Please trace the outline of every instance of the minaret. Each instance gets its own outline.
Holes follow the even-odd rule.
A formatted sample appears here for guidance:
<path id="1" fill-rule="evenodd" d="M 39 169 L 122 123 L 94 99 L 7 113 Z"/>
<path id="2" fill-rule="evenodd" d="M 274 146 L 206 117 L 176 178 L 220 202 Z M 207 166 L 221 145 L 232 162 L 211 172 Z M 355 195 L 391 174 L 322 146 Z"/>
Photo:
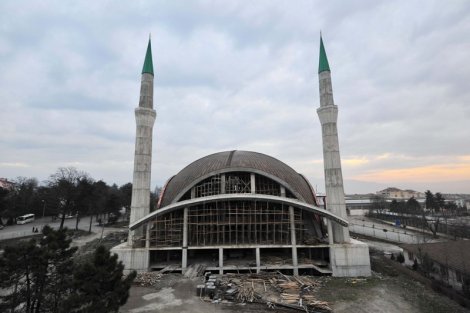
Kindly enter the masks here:
<path id="1" fill-rule="evenodd" d="M 322 127 L 323 152 L 326 196 L 326 206 L 329 211 L 343 218 L 347 218 L 344 193 L 342 172 L 339 148 L 337 125 L 338 108 L 334 103 L 331 79 L 331 74 L 327 57 L 323 43 L 322 37 L 320 35 L 320 47 L 319 68 L 318 72 L 319 78 L 320 107 L 317 111 Z M 329 236 L 333 235 L 334 243 L 344 243 L 350 240 L 348 228 L 332 222 L 332 231 L 329 230 Z"/>
<path id="2" fill-rule="evenodd" d="M 156 112 L 153 108 L 153 93 L 154 77 L 152 56 L 151 47 L 151 41 L 149 37 L 148 46 L 142 71 L 139 107 L 135 109 L 136 127 L 136 133 L 133 180 L 132 195 L 130 217 L 130 224 L 151 213 L 150 212 L 150 192 L 152 149 L 152 136 L 153 128 L 156 117 Z M 129 233 L 129 239 L 128 244 L 132 244 L 132 236 L 138 236 L 142 234 L 142 230 Z"/>

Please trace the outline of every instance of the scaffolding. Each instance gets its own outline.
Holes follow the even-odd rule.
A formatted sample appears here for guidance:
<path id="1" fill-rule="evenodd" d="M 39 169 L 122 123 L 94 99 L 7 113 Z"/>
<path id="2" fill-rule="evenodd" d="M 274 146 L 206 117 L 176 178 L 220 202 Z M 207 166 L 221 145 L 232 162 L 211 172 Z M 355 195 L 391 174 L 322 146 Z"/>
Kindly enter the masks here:
<path id="1" fill-rule="evenodd" d="M 255 180 L 256 192 L 257 194 L 261 194 L 277 196 L 281 196 L 280 184 L 264 176 L 257 174 L 255 176 Z"/>
<path id="2" fill-rule="evenodd" d="M 289 207 L 284 205 L 267 201 L 252 201 L 240 200 L 234 201 L 222 200 L 217 202 L 205 203 L 159 216 L 148 223 L 149 242 L 145 242 L 145 237 L 135 238 L 140 246 L 147 244 L 151 248 L 172 247 L 182 247 L 184 230 L 184 210 L 188 209 L 187 226 L 187 245 L 200 247 L 209 246 L 238 245 L 291 245 L 291 225 Z M 255 192 L 263 195 L 281 196 L 281 185 L 274 180 L 263 175 L 247 172 L 229 172 L 216 174 L 205 179 L 198 183 L 184 194 L 180 201 L 222 194 L 239 194 Z M 294 208 L 294 224 L 297 243 L 315 242 L 322 237 L 321 225 L 315 223 L 313 214 Z M 295 198 L 291 191 L 285 187 L 285 196 L 289 198 Z"/>
<path id="3" fill-rule="evenodd" d="M 227 173 L 225 177 L 225 193 L 250 193 L 251 191 L 251 175 L 250 173 L 242 172 L 230 172 L 232 173 Z"/>
<path id="4" fill-rule="evenodd" d="M 228 194 L 239 193 L 252 193 L 251 178 L 251 174 L 247 172 L 229 172 L 231 173 L 217 174 L 208 178 L 207 178 L 193 187 L 193 191 L 189 190 L 185 194 L 180 200 L 185 200 L 216 195 L 224 193 Z M 255 174 L 255 189 L 257 194 L 263 194 L 277 196 L 281 196 L 281 185 L 277 182 L 263 175 Z M 295 196 L 288 190 L 286 190 L 286 197 L 295 198 Z"/>
<path id="5" fill-rule="evenodd" d="M 246 201 L 220 201 L 222 202 L 209 203 L 188 208 L 188 246 L 211 246 L 234 245 L 291 245 L 291 227 L 288 206 L 268 202 Z M 150 222 L 150 247 L 178 247 L 183 245 L 183 229 L 184 225 L 183 214 L 182 210 L 163 215 Z M 304 223 L 303 211 L 299 209 L 294 209 L 294 222 L 297 242 L 303 242 L 304 238 L 308 237 Z"/>
<path id="6" fill-rule="evenodd" d="M 214 175 L 207 179 L 206 179 L 194 187 L 194 194 L 196 198 L 210 196 L 220 194 L 221 186 L 221 176 L 219 175 Z"/>
<path id="7" fill-rule="evenodd" d="M 151 223 L 149 235 L 150 235 L 150 246 L 161 247 L 169 247 L 182 246 L 183 232 L 183 215 L 181 211 L 169 213 L 159 217 Z"/>

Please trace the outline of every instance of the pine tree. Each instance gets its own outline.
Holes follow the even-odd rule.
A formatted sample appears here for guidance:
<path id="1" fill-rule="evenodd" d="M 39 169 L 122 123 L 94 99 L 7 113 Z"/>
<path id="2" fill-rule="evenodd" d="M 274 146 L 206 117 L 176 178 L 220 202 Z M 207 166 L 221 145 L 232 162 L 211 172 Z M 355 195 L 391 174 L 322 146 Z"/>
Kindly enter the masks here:
<path id="1" fill-rule="evenodd" d="M 76 268 L 73 275 L 73 285 L 71 294 L 64 304 L 61 312 L 94 313 L 118 312 L 119 307 L 127 302 L 132 281 L 135 279 L 136 273 L 132 271 L 127 277 L 123 278 L 123 272 L 124 266 L 117 259 L 117 255 L 111 255 L 109 251 L 101 245 L 96 250 L 92 260 L 79 265 Z"/>
<path id="2" fill-rule="evenodd" d="M 36 284 L 41 297 L 38 297 L 38 302 L 34 305 L 38 308 L 36 312 L 41 312 L 40 309 L 44 308 L 46 312 L 58 312 L 65 296 L 72 286 L 72 278 L 73 256 L 78 249 L 75 247 L 70 247 L 71 240 L 67 235 L 67 228 L 55 230 L 47 226 L 43 228 L 43 237 L 40 242 L 41 255 L 43 260 L 42 264 L 43 266 L 37 279 Z"/>
<path id="3" fill-rule="evenodd" d="M 32 304 L 34 297 L 33 272 L 34 264 L 37 260 L 39 253 L 34 240 L 25 242 L 23 241 L 12 247 L 8 246 L 5 249 L 3 254 L 0 259 L 0 288 L 8 292 L 2 292 L 0 299 L 0 312 L 16 312 L 19 307 L 23 307 L 23 311 L 32 312 Z"/>
<path id="4" fill-rule="evenodd" d="M 43 230 L 43 237 L 39 243 L 34 239 L 27 242 L 20 242 L 17 246 L 6 247 L 4 253 L 0 259 L 0 287 L 11 292 L 0 297 L 0 312 L 17 312 L 21 306 L 21 312 L 33 313 L 46 312 L 57 312 L 65 295 L 70 290 L 72 274 L 71 269 L 73 265 L 72 257 L 77 249 L 69 247 L 71 240 L 67 238 L 66 229 L 56 231 L 46 225 Z"/>
<path id="5" fill-rule="evenodd" d="M 111 255 L 104 247 L 100 247 L 94 252 L 93 259 L 80 264 L 73 264 L 73 256 L 78 248 L 70 247 L 71 240 L 67 237 L 67 229 L 54 230 L 46 225 L 43 230 L 43 237 L 38 243 L 35 239 L 25 242 L 21 242 L 15 246 L 5 248 L 4 253 L 0 257 L 0 308 L 0 312 L 22 312 L 31 313 L 50 312 L 54 313 L 65 312 L 101 313 L 118 311 L 119 307 L 127 301 L 131 284 L 136 275 L 135 271 L 123 279 L 123 272 L 124 266 L 117 260 L 117 255 Z"/>

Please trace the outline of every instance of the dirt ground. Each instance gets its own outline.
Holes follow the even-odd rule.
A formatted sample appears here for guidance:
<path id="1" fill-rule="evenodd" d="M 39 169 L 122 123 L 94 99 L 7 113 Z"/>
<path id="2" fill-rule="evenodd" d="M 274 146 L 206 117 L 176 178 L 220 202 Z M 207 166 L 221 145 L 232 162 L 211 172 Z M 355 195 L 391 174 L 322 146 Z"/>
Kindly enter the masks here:
<path id="1" fill-rule="evenodd" d="M 135 286 L 131 288 L 129 301 L 120 310 L 121 313 L 137 313 L 154 312 L 177 313 L 199 313 L 222 312 L 228 313 L 233 312 L 245 312 L 256 313 L 267 312 L 265 305 L 253 304 L 214 304 L 202 301 L 196 294 L 196 286 L 202 282 L 202 277 L 192 279 L 186 278 L 178 274 L 168 274 L 163 276 L 157 287 L 145 287 Z M 276 311 L 279 312 L 288 312 L 286 311 Z"/>
<path id="2" fill-rule="evenodd" d="M 457 303 L 445 296 L 436 292 L 420 283 L 396 271 L 384 261 L 384 257 L 382 253 L 376 252 L 371 252 L 371 262 L 373 273 L 372 277 L 366 279 L 342 278 L 325 278 L 324 285 L 317 294 L 319 299 L 330 302 L 333 310 L 338 313 L 346 312 L 351 313 L 379 312 L 390 313 L 412 312 L 423 313 L 461 313 L 470 312 L 469 310 L 462 307 Z"/>
<path id="3" fill-rule="evenodd" d="M 350 313 L 381 312 L 394 313 L 411 312 L 434 313 L 459 313 L 470 312 L 452 300 L 413 280 L 400 274 L 381 260 L 382 256 L 378 253 L 372 255 L 373 276 L 368 278 L 343 278 L 321 277 L 316 278 L 322 282 L 322 286 L 316 294 L 319 300 L 328 301 L 333 311 L 338 313 L 345 312 Z M 296 312 L 292 310 L 278 308 L 269 310 L 264 304 L 214 304 L 202 301 L 196 294 L 196 286 L 202 282 L 202 277 L 191 279 L 185 278 L 178 274 L 165 274 L 155 287 L 146 287 L 132 286 L 128 303 L 120 309 L 120 313 L 134 313 L 157 312 L 174 313 L 237 312 Z"/>

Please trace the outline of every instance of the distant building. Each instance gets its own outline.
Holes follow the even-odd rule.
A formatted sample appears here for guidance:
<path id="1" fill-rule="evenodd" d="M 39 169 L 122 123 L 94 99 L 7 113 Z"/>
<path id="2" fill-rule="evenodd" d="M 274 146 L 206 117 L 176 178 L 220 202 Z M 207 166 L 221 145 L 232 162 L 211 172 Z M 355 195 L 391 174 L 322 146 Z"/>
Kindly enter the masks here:
<path id="1" fill-rule="evenodd" d="M 413 197 L 416 199 L 423 198 L 425 198 L 425 194 L 423 192 L 419 192 L 412 190 L 402 190 L 398 188 L 394 187 L 389 187 L 385 189 L 380 191 L 375 192 L 377 195 L 381 195 L 385 198 L 391 199 L 404 200 L 411 199 L 409 198 Z"/>
<path id="2" fill-rule="evenodd" d="M 363 216 L 371 210 L 373 202 L 372 199 L 350 199 L 346 198 L 346 206 L 347 214 L 353 216 Z"/>
<path id="3" fill-rule="evenodd" d="M 465 198 L 467 199 L 461 199 L 455 200 L 456 205 L 457 205 L 466 209 L 466 210 L 470 210 L 470 198 Z"/>
<path id="4" fill-rule="evenodd" d="M 470 195 L 468 194 L 443 194 L 443 196 L 446 200 L 450 202 L 454 202 L 457 206 L 465 208 L 466 210 L 470 210 Z"/>
<path id="5" fill-rule="evenodd" d="M 400 246 L 404 249 L 405 265 L 413 265 L 415 258 L 421 267 L 426 254 L 432 262 L 431 264 L 432 268 L 430 276 L 439 281 L 459 291 L 470 288 L 470 240 L 462 240 L 458 241 L 439 242 L 420 244 L 404 244 Z"/>
<path id="6" fill-rule="evenodd" d="M 9 181 L 5 178 L 0 178 L 0 188 L 7 189 L 5 190 L 10 190 L 14 187 L 14 183 Z"/>

